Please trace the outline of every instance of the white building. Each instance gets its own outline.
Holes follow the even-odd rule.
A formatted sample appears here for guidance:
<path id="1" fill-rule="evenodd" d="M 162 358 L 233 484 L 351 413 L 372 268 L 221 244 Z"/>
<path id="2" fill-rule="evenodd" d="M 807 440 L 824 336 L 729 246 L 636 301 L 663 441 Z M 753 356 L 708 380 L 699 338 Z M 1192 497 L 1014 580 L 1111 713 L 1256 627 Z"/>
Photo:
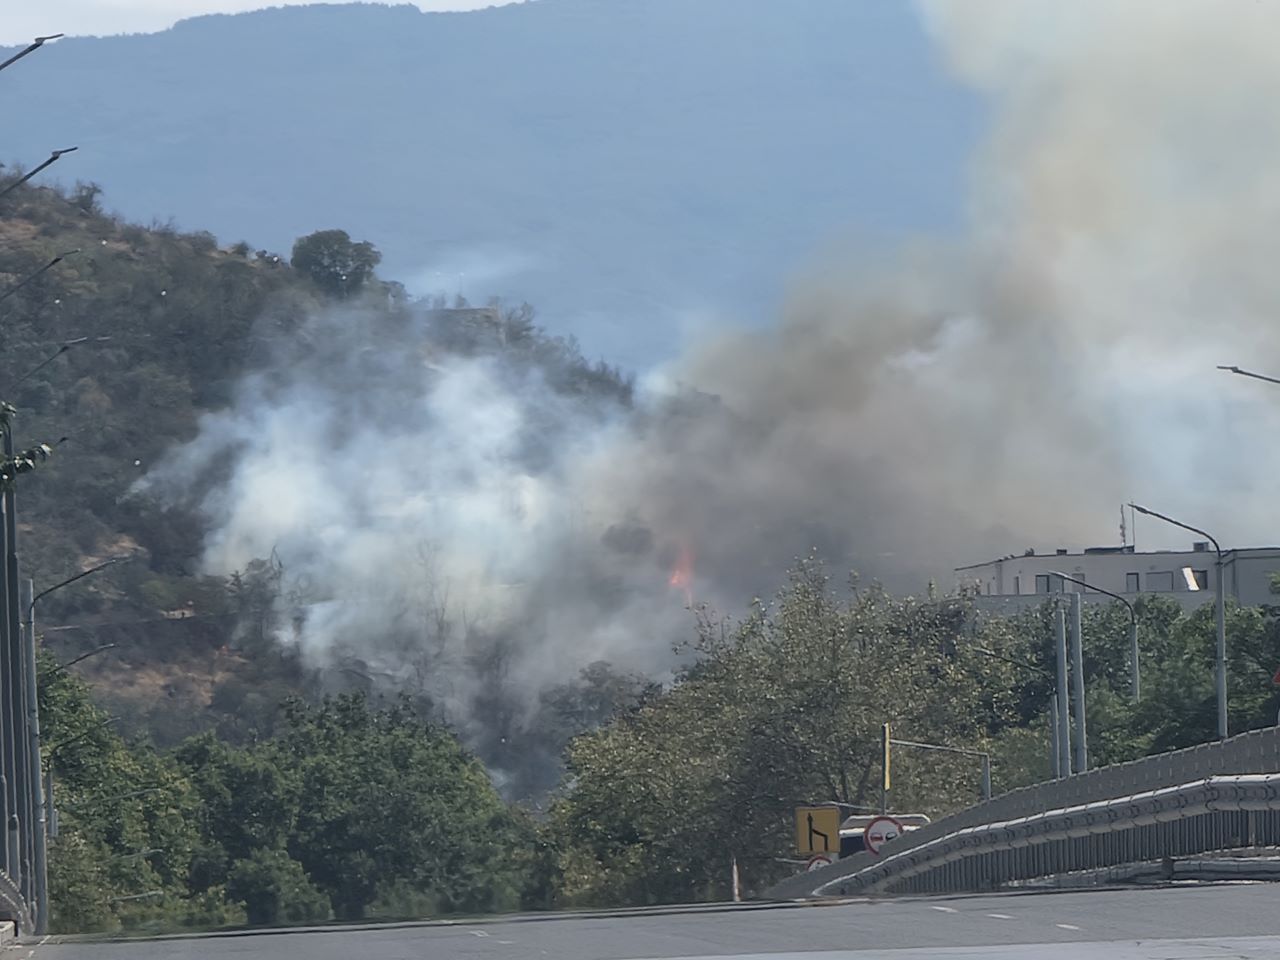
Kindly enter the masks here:
<path id="1" fill-rule="evenodd" d="M 1089 600 L 1108 601 L 1107 595 L 1052 576 L 1057 572 L 1130 599 L 1149 593 L 1169 596 L 1189 608 L 1214 600 L 1216 586 L 1215 579 L 1216 554 L 1208 542 L 1195 542 L 1191 550 L 1138 552 L 1132 547 L 1096 547 L 1074 554 L 1062 548 L 1052 553 L 1029 552 L 956 569 L 957 586 L 976 591 L 984 600 L 983 606 L 1023 607 L 1038 603 L 1051 593 L 1080 592 Z M 1280 593 L 1272 592 L 1272 575 L 1280 573 L 1280 547 L 1224 550 L 1223 563 L 1226 594 L 1244 606 L 1280 605 Z"/>

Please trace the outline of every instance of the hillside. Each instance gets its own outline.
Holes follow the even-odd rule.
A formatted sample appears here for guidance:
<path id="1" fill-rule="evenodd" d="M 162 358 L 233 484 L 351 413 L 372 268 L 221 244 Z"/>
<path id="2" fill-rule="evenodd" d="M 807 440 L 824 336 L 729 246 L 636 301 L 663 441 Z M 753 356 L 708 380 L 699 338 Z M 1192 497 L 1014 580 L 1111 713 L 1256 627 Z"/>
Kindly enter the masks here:
<path id="1" fill-rule="evenodd" d="M 948 81 L 907 3 L 885 0 L 542 0 L 463 14 L 423 14 L 408 6 L 314 6 L 195 18 L 157 35 L 63 40 L 6 74 L 0 97 L 6 132 L 0 162 L 32 164 L 56 147 L 81 146 L 51 173 L 102 183 L 113 206 L 132 219 L 210 230 L 223 242 L 283 249 L 296 237 L 337 222 L 356 235 L 376 237 L 385 255 L 384 273 L 420 293 L 461 290 L 474 299 L 496 294 L 536 302 L 553 332 L 576 334 L 588 351 L 638 370 L 674 352 L 682 335 L 711 313 L 737 323 L 769 318 L 788 276 L 837 235 L 876 239 L 955 224 L 966 156 L 977 127 L 977 105 Z"/>
<path id="2" fill-rule="evenodd" d="M 4 334 L 0 376 L 19 412 L 20 438 L 57 441 L 55 456 L 19 484 L 21 561 L 39 591 L 110 557 L 132 558 L 52 594 L 39 605 L 38 623 L 50 649 L 64 659 L 115 644 L 78 667 L 94 680 L 98 697 L 126 733 L 146 735 L 163 745 L 212 727 L 235 742 L 270 731 L 285 696 L 364 687 L 367 664 L 352 659 L 309 661 L 275 639 L 289 602 L 274 544 L 224 572 L 204 573 L 203 553 L 212 522 L 205 496 L 227 482 L 228 454 L 177 496 L 161 496 L 138 485 L 167 454 L 197 437 L 207 418 L 231 404 L 256 374 L 278 382 L 283 371 L 322 363 L 326 348 L 312 324 L 334 315 L 361 341 L 362 357 L 379 339 L 402 360 L 400 372 L 355 400 L 398 405 L 431 385 L 450 361 L 487 363 L 514 379 L 535 378 L 561 408 L 627 409 L 631 383 L 612 368 L 585 362 L 572 344 L 544 335 L 532 325 L 529 308 L 446 309 L 440 303 L 410 302 L 399 287 L 371 277 L 358 289 L 333 289 L 321 267 L 295 269 L 285 257 L 241 245 L 222 249 L 210 234 L 140 227 L 102 213 L 93 186 L 71 192 L 26 185 L 0 202 L 0 290 L 8 290 L 64 252 L 70 254 L 0 303 Z M 513 790 L 537 792 L 550 785 L 560 744 L 580 726 L 559 719 L 556 690 L 548 690 L 541 722 L 518 724 L 529 733 L 518 745 L 497 726 L 486 729 L 512 760 Z M 605 693 L 621 680 L 597 669 L 582 682 L 610 702 Z M 531 434 L 527 469 L 536 472 L 537 444 Z M 502 693 L 489 691 L 489 710 L 504 710 Z M 474 733 L 470 743 L 484 751 L 486 741 Z"/>

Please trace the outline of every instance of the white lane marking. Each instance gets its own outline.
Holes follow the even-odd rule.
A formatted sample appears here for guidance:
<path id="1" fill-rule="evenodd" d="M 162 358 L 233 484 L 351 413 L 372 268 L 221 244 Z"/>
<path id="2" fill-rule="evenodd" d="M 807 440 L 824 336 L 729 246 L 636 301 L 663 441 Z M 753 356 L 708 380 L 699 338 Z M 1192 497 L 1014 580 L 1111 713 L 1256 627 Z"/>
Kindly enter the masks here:
<path id="1" fill-rule="evenodd" d="M 1069 924 L 1059 923 L 1055 925 L 1061 929 L 1075 931 L 1081 930 L 1081 927 L 1075 925 Z"/>
<path id="2" fill-rule="evenodd" d="M 996 913 L 990 913 L 986 915 L 991 918 L 1003 920 L 1010 920 L 1014 919 L 1012 916 L 1004 914 Z"/>
<path id="3" fill-rule="evenodd" d="M 507 940 L 497 940 L 496 942 L 501 945 L 513 945 L 515 941 Z"/>
<path id="4" fill-rule="evenodd" d="M 470 930 L 471 935 L 483 938 L 486 938 L 490 936 L 490 934 L 486 932 L 477 930 Z"/>
<path id="5" fill-rule="evenodd" d="M 930 907 L 936 911 L 953 914 L 959 912 L 954 908 L 943 906 L 935 906 Z"/>

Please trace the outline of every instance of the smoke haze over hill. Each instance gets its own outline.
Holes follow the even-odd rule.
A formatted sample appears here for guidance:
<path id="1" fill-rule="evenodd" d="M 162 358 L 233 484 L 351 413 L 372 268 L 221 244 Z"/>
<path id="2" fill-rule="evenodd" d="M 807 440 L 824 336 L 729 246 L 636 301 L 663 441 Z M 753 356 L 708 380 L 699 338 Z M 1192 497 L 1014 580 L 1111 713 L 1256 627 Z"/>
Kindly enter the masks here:
<path id="1" fill-rule="evenodd" d="M 222 573 L 274 549 L 318 596 L 292 639 L 317 660 L 350 646 L 394 672 L 411 668 L 446 596 L 453 633 L 427 668 L 433 690 L 464 726 L 486 722 L 472 713 L 477 646 L 508 645 L 510 687 L 527 698 L 597 658 L 652 671 L 670 663 L 670 642 L 688 630 L 687 598 L 732 610 L 776 587 L 791 558 L 816 548 L 834 564 L 915 592 L 957 564 L 1033 544 L 1111 542 L 1118 505 L 1130 497 L 1213 530 L 1225 542 L 1266 540 L 1275 456 L 1262 440 L 1280 427 L 1276 395 L 1217 373 L 1215 363 L 1243 361 L 1280 371 L 1274 309 L 1280 289 L 1268 242 L 1280 207 L 1280 121 L 1267 104 L 1280 72 L 1267 40 L 1280 28 L 1280 10 L 1250 3 L 1073 4 L 1068 16 L 1054 3 L 980 3 L 925 5 L 938 41 L 962 76 L 989 97 L 996 120 L 972 167 L 965 235 L 925 239 L 873 256 L 836 256 L 801 277 L 776 325 L 705 339 L 663 370 L 633 408 L 569 400 L 528 369 L 447 356 L 431 367 L 395 340 L 370 339 L 367 319 L 315 317 L 313 338 L 339 329 L 324 363 L 294 365 L 271 390 L 251 379 L 233 409 L 210 419 L 197 443 L 176 455 L 155 481 L 180 487 L 190 468 L 231 451 L 231 481 L 206 502 L 216 532 L 208 543 L 207 564 Z M 1148 528 L 1148 542 L 1181 540 Z M 672 397 L 677 382 L 702 392 Z"/>

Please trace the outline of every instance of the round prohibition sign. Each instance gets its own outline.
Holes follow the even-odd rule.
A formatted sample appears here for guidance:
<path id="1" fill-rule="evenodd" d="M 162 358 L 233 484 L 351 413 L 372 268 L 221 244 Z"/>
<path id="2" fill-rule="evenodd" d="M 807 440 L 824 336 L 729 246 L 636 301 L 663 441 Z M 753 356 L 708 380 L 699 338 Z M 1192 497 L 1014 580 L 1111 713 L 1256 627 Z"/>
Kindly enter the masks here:
<path id="1" fill-rule="evenodd" d="M 903 830 L 902 824 L 892 817 L 882 816 L 875 819 L 868 823 L 864 830 L 864 848 L 873 855 L 878 857 L 884 844 L 902 834 Z"/>

